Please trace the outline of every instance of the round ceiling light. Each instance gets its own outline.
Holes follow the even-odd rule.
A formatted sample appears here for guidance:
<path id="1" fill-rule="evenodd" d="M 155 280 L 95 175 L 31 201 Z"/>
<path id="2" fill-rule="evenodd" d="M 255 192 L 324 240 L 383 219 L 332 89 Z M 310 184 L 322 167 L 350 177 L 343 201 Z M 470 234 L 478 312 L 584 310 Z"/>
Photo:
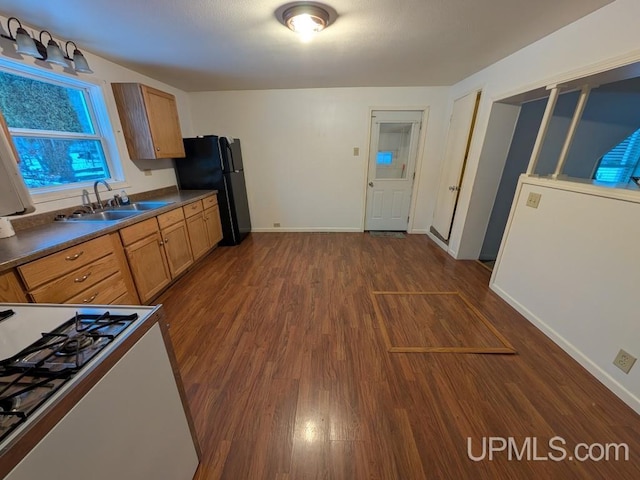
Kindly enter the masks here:
<path id="1" fill-rule="evenodd" d="M 291 30 L 305 37 L 310 36 L 321 31 L 329 25 L 330 15 L 325 9 L 317 5 L 306 3 L 292 5 L 284 10 L 282 17 L 283 23 Z"/>

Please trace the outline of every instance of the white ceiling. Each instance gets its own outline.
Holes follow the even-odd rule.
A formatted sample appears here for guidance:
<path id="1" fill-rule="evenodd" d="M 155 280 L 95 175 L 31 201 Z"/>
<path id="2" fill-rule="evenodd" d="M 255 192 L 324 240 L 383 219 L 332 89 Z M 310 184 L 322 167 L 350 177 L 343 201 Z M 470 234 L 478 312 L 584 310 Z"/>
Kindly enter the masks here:
<path id="1" fill-rule="evenodd" d="M 61 39 L 76 41 L 79 47 L 184 90 L 197 91 L 321 87 L 375 86 L 427 86 L 450 85 L 614 0 L 326 0 L 338 13 L 338 19 L 309 43 L 303 43 L 276 19 L 275 12 L 287 0 L 77 0 L 55 1 L 29 0 L 0 0 L 0 15 L 17 17 L 25 23 L 41 29 L 45 28 Z"/>

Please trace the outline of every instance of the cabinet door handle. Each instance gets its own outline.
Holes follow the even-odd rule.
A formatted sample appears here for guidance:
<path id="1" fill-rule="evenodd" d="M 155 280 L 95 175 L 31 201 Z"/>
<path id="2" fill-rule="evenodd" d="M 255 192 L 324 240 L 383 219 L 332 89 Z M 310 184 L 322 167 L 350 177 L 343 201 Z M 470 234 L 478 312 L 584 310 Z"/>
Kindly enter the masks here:
<path id="1" fill-rule="evenodd" d="M 88 278 L 91 274 L 91 272 L 88 272 L 88 273 L 84 275 L 81 277 L 75 278 L 74 281 L 76 283 L 81 283 L 88 279 Z"/>
<path id="2" fill-rule="evenodd" d="M 84 298 L 83 303 L 89 303 L 93 301 L 98 296 L 99 292 L 96 292 L 94 295 L 87 299 L 85 299 Z"/>
<path id="3" fill-rule="evenodd" d="M 73 255 L 65 257 L 65 260 L 70 261 L 74 261 L 78 259 L 84 252 L 82 251 L 79 252 Z"/>

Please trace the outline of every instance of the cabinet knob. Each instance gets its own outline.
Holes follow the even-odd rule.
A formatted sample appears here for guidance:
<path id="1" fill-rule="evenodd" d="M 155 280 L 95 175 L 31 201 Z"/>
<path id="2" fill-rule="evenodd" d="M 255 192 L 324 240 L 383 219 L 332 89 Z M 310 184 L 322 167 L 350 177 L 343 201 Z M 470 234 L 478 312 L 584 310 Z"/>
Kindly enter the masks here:
<path id="1" fill-rule="evenodd" d="M 162 246 L 164 245 L 164 242 L 163 241 L 159 241 L 159 245 Z"/>
<path id="2" fill-rule="evenodd" d="M 166 237 L 164 240 L 165 245 L 167 243 L 169 243 L 169 241 Z"/>
<path id="3" fill-rule="evenodd" d="M 160 151 L 160 147 L 156 147 L 156 151 Z"/>

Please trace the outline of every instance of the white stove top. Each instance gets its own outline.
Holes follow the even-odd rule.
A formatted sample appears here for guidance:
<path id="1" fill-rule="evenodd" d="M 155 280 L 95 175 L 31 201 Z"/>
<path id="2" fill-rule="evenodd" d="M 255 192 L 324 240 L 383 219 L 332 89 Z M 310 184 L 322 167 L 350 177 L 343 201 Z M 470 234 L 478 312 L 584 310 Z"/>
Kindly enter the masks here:
<path id="1" fill-rule="evenodd" d="M 156 307 L 140 306 L 97 306 L 75 305 L 45 304 L 12 304 L 0 303 L 0 311 L 11 310 L 15 311 L 14 315 L 0 322 L 0 360 L 11 357 L 41 338 L 42 332 L 49 332 L 68 320 L 74 317 L 76 313 L 85 314 L 101 314 L 107 311 L 115 315 L 129 315 L 136 312 L 141 319 L 152 312 Z"/>

